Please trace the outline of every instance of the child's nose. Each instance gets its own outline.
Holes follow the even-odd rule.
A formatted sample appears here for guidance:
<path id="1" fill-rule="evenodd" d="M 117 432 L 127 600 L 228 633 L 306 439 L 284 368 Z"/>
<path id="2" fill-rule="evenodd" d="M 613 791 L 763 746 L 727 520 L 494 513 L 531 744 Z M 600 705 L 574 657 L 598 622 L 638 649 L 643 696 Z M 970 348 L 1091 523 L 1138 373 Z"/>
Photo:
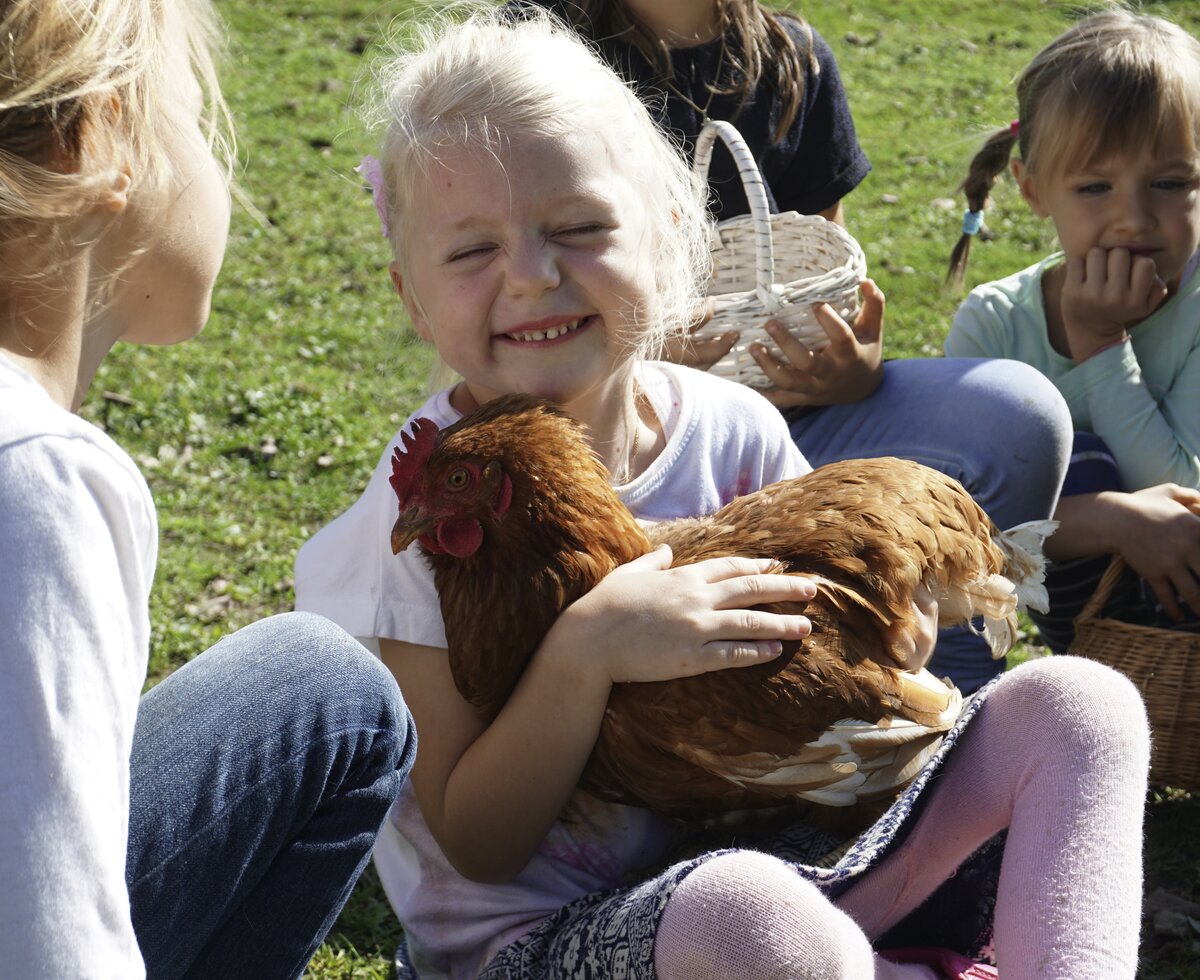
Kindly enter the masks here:
<path id="1" fill-rule="evenodd" d="M 518 245 L 510 250 L 509 255 L 506 280 L 509 291 L 515 294 L 539 294 L 557 286 L 560 281 L 560 274 L 552 251 L 544 241 L 531 241 Z"/>
<path id="2" fill-rule="evenodd" d="M 1156 217 L 1147 193 L 1139 189 L 1129 191 L 1120 198 L 1118 218 L 1119 230 L 1128 234 L 1136 234 L 1143 233 L 1151 229 L 1156 223 Z"/>

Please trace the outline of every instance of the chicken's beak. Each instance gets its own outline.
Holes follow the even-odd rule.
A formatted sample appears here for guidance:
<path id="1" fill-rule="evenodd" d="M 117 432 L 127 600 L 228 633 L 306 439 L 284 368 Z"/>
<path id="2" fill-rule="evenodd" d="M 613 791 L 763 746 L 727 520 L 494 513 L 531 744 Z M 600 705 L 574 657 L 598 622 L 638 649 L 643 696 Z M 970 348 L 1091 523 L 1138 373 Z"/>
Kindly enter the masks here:
<path id="1" fill-rule="evenodd" d="M 408 548 L 418 537 L 434 528 L 436 522 L 431 518 L 422 518 L 414 509 L 400 514 L 391 531 L 391 545 L 393 554 L 398 554 Z"/>

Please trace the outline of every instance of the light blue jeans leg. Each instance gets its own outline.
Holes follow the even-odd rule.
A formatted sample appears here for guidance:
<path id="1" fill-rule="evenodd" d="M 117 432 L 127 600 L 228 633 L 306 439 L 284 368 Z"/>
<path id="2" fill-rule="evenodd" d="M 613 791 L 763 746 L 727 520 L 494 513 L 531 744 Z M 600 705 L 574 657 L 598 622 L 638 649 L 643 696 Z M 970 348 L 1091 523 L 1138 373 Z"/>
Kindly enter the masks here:
<path id="1" fill-rule="evenodd" d="M 793 438 L 814 467 L 838 460 L 893 455 L 918 461 L 959 480 L 1000 528 L 1049 517 L 1054 510 L 1070 456 L 1073 428 L 1066 404 L 1052 383 L 1033 367 L 1011 360 L 932 358 L 888 361 L 880 387 L 868 398 L 854 404 L 829 406 L 799 414 L 789 421 Z M 992 661 L 986 643 L 966 629 L 942 630 L 931 668 L 940 676 L 949 675 L 963 691 L 972 691 L 1003 670 L 1004 661 Z"/>
<path id="2" fill-rule="evenodd" d="M 143 697 L 136 725 L 131 770 L 131 818 L 127 874 L 136 932 L 150 976 L 266 980 L 298 977 L 337 916 L 368 859 L 376 834 L 414 758 L 416 741 L 410 717 L 390 673 L 358 643 L 323 617 L 289 612 L 235 632 L 167 678 Z"/>

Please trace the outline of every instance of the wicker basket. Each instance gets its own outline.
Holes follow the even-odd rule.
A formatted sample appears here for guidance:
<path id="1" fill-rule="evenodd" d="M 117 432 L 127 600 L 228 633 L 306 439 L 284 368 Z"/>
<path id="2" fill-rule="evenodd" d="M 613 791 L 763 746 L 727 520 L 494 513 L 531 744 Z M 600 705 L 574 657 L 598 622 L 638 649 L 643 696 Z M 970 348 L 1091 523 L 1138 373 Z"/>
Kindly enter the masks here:
<path id="1" fill-rule="evenodd" d="M 1151 781 L 1156 784 L 1191 790 L 1200 789 L 1200 634 L 1126 623 L 1098 616 L 1125 568 L 1124 560 L 1115 556 L 1098 585 L 1095 593 L 1075 619 L 1076 638 L 1068 652 L 1103 662 L 1129 676 L 1145 700 L 1152 731 Z"/>
<path id="2" fill-rule="evenodd" d="M 780 320 L 809 348 L 816 351 L 827 345 L 829 339 L 811 311 L 812 304 L 827 303 L 851 325 L 860 307 L 859 283 L 866 273 L 865 257 L 857 242 L 839 225 L 820 217 L 788 212 L 771 215 L 760 173 L 753 157 L 737 130 L 727 122 L 716 120 L 707 122 L 697 138 L 694 169 L 701 180 L 706 180 L 716 137 L 725 141 L 736 163 L 752 213 L 715 224 L 713 236 L 713 274 L 707 291 L 716 306 L 712 319 L 695 331 L 696 338 L 709 339 L 733 329 L 741 334 L 735 347 L 709 370 L 753 387 L 770 387 L 772 383 L 765 377 L 747 349 L 756 340 L 778 355 L 778 349 L 762 326 L 770 319 Z M 782 270 L 788 282 L 775 283 L 776 268 Z"/>

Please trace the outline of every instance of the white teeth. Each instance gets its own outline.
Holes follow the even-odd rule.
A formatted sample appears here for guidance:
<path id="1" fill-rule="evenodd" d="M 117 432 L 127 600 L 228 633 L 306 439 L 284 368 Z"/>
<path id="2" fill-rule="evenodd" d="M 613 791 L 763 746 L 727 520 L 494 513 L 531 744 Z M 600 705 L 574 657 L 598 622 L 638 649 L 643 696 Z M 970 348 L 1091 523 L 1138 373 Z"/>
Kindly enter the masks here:
<path id="1" fill-rule="evenodd" d="M 544 331 L 532 331 L 510 334 L 511 338 L 524 342 L 534 342 L 543 340 L 552 339 L 577 329 L 583 320 L 579 319 Z"/>

